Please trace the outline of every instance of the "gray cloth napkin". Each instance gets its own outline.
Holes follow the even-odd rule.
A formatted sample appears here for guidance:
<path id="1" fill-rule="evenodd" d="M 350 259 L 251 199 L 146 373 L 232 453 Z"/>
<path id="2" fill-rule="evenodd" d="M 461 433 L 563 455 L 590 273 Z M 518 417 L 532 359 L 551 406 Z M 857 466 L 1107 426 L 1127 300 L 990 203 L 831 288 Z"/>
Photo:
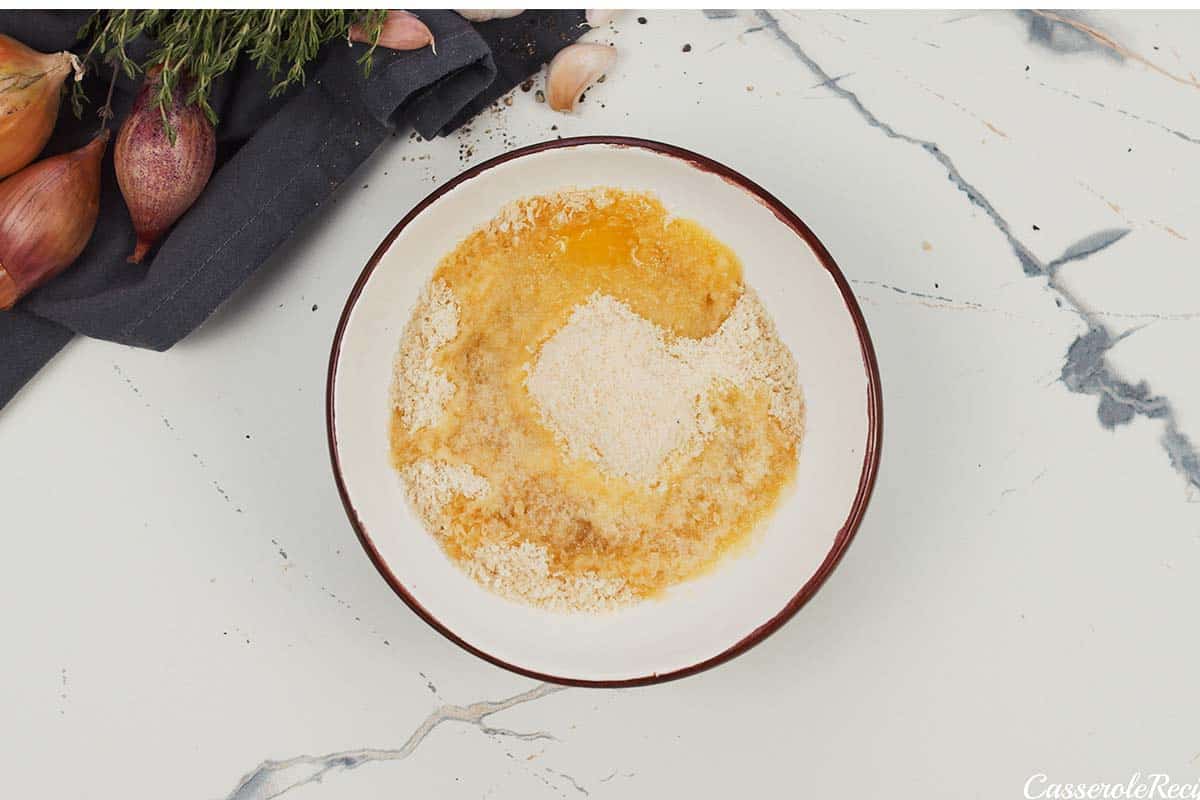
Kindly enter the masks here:
<path id="1" fill-rule="evenodd" d="M 515 18 L 472 25 L 451 11 L 419 11 L 437 41 L 437 55 L 426 49 L 402 53 L 377 49 L 369 79 L 356 62 L 363 45 L 329 44 L 308 71 L 306 84 L 272 100 L 267 97 L 270 79 L 245 61 L 219 83 L 212 102 L 219 115 L 217 167 L 203 194 L 141 266 L 125 263 L 135 241 L 129 216 L 117 186 L 109 152 L 104 159 L 100 216 L 94 236 L 74 266 L 0 317 L 0 408 L 76 333 L 154 350 L 166 350 L 197 327 L 311 215 L 390 134 L 409 125 L 426 139 L 452 131 L 528 76 L 586 30 L 580 11 L 527 12 Z M 42 51 L 80 50 L 77 35 L 86 13 L 0 12 L 0 31 Z M 97 129 L 94 106 L 76 121 L 65 102 L 54 137 L 43 156 L 70 150 L 88 141 Z M 120 77 L 113 105 L 118 126 L 132 103 L 138 84 Z M 110 74 L 89 76 L 88 95 L 96 103 L 104 96 Z M 146 52 L 152 43 L 140 42 L 130 53 Z"/>

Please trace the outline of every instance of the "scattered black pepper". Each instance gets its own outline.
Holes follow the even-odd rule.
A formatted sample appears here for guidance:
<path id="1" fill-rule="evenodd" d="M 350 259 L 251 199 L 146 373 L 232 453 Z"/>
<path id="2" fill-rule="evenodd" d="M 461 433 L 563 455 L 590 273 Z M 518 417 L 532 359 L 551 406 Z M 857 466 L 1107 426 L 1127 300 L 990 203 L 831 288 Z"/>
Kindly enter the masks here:
<path id="1" fill-rule="evenodd" d="M 317 304 L 313 304 L 311 308 L 312 311 L 315 312 L 318 310 L 318 306 Z"/>
<path id="2" fill-rule="evenodd" d="M 1035 231 L 1040 231 L 1040 227 L 1038 225 L 1034 224 L 1033 223 L 1032 228 Z"/>
<path id="3" fill-rule="evenodd" d="M 1030 71 L 1030 66 L 1028 65 L 1027 64 L 1023 70 L 1027 72 Z"/>
<path id="4" fill-rule="evenodd" d="M 606 74 L 602 74 L 597 80 L 596 83 L 601 83 L 605 82 L 606 78 Z"/>
<path id="5" fill-rule="evenodd" d="M 545 96 L 543 91 L 540 88 L 535 94 L 535 101 L 538 103 L 545 103 Z"/>
<path id="6" fill-rule="evenodd" d="M 692 48 L 691 44 L 689 43 L 685 43 L 682 47 L 682 52 L 686 53 L 691 52 Z"/>
<path id="7" fill-rule="evenodd" d="M 551 131 L 557 131 L 558 129 L 557 125 L 552 125 L 551 127 Z"/>
<path id="8" fill-rule="evenodd" d="M 647 24 L 647 18 L 645 17 L 638 17 L 636 21 L 640 24 Z"/>
<path id="9" fill-rule="evenodd" d="M 585 101 L 586 97 L 586 91 L 582 93 L 581 94 L 577 102 L 579 103 L 583 103 Z"/>
<path id="10" fill-rule="evenodd" d="M 532 89 L 533 85 L 533 79 L 528 79 L 522 83 L 520 88 L 524 92 L 528 92 Z"/>

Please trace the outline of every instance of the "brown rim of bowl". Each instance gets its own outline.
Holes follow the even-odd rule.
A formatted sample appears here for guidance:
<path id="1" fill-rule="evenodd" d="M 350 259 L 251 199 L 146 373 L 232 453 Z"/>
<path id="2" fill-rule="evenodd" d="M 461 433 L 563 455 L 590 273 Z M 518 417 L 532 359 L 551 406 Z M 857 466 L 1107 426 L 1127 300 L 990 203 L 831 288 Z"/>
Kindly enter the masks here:
<path id="1" fill-rule="evenodd" d="M 656 141 L 620 136 L 585 136 L 547 141 L 512 150 L 469 168 L 425 197 L 388 233 L 365 266 L 350 293 L 339 320 L 332 346 L 326 386 L 326 418 L 329 449 L 336 484 L 347 514 L 359 540 L 377 570 L 394 591 L 426 623 L 461 648 L 490 663 L 528 677 L 563 685 L 602 688 L 616 688 L 653 684 L 690 676 L 728 661 L 769 637 L 794 615 L 823 585 L 846 551 L 864 515 L 878 471 L 882 438 L 882 389 L 877 361 L 865 321 L 848 283 L 829 252 L 804 222 L 761 186 L 723 164 L 689 150 Z M 635 148 L 677 158 L 718 176 L 753 195 L 806 242 L 835 281 L 855 325 L 868 382 L 867 412 L 868 434 L 857 491 L 848 515 L 819 568 L 777 614 L 724 651 L 693 665 L 660 674 L 617 680 L 591 680 L 545 674 L 504 661 L 465 642 L 424 608 L 390 570 L 367 533 L 349 497 L 342 473 L 337 447 L 334 406 L 334 389 L 343 336 L 351 311 L 382 256 L 411 221 L 446 193 L 489 169 L 524 156 L 550 150 L 596 144 Z"/>

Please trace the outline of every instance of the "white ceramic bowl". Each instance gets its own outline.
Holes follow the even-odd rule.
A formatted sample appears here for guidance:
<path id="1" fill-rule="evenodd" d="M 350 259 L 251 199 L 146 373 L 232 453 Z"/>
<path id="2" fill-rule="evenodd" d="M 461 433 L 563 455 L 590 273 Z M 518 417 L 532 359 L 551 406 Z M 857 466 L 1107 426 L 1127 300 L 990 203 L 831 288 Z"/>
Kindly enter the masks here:
<path id="1" fill-rule="evenodd" d="M 327 400 L 330 448 L 335 476 L 352 525 L 381 574 L 412 609 L 443 634 L 475 654 L 519 673 L 563 683 L 610 686 L 655 682 L 694 673 L 741 653 L 784 623 L 827 578 L 848 545 L 865 509 L 877 469 L 882 421 L 879 376 L 866 326 L 848 285 L 825 248 L 798 218 L 750 180 L 704 157 L 664 144 L 608 136 L 554 141 L 517 150 L 470 169 L 434 192 L 401 220 L 376 251 L 348 298 L 332 347 Z M 807 407 L 807 424 L 795 486 L 751 547 L 705 576 L 671 588 L 664 597 L 604 615 L 557 614 L 508 601 L 479 587 L 447 558 L 408 507 L 389 455 L 389 388 L 399 337 L 419 293 L 441 257 L 512 199 L 569 187 L 599 185 L 654 192 L 675 215 L 697 220 L 740 255 L 746 281 L 756 289 L 797 360 Z"/>

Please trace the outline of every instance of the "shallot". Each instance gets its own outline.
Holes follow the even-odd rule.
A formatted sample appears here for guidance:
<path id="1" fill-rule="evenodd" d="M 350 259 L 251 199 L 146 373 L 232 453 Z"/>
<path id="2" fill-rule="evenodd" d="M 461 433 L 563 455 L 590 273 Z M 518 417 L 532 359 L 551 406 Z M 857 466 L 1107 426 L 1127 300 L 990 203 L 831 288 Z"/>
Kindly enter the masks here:
<path id="1" fill-rule="evenodd" d="M 0 34 L 0 178 L 10 175 L 32 162 L 45 146 L 51 135 L 57 118 L 64 79 L 74 69 L 77 81 L 82 77 L 82 66 L 75 56 L 66 51 L 50 54 L 41 53 L 8 36 Z"/>
<path id="2" fill-rule="evenodd" d="M 0 309 L 9 309 L 23 295 L 52 278 L 70 266 L 85 248 L 95 228 L 99 210 L 101 162 L 110 133 L 105 128 L 88 144 L 74 151 L 46 159 L 24 169 L 0 182 Z"/>
<path id="3" fill-rule="evenodd" d="M 187 86 L 174 86 L 170 105 L 165 116 L 154 101 L 159 87 L 159 72 L 152 69 L 147 75 L 130 113 L 120 128 L 114 147 L 114 165 L 119 186 L 129 211 L 137 237 L 135 249 L 128 259 L 131 263 L 139 263 L 166 232 L 195 202 L 210 178 L 215 160 L 215 132 L 212 124 L 199 106 L 186 102 Z"/>

